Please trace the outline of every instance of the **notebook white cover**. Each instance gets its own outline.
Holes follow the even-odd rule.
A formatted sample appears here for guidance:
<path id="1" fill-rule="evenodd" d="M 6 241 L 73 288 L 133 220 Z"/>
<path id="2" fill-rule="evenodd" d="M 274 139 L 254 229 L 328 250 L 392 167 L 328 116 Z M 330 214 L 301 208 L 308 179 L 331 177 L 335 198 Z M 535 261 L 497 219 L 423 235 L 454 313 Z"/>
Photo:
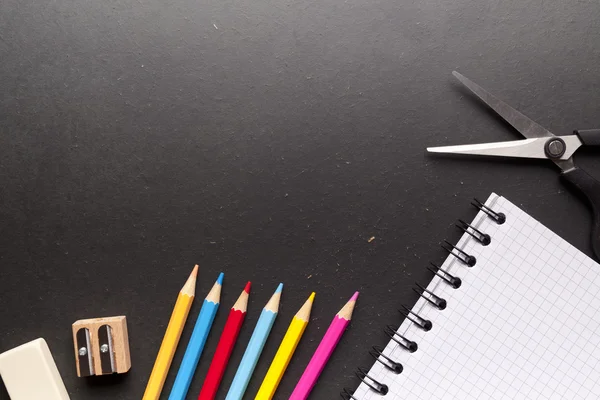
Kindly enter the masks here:
<path id="1" fill-rule="evenodd" d="M 368 374 L 388 386 L 389 392 L 385 396 L 375 393 L 362 383 L 353 395 L 358 400 L 453 399 L 469 400 L 482 399 L 600 399 L 600 266 L 505 198 L 492 194 L 486 203 L 491 209 L 506 214 L 506 222 L 500 225 L 480 211 L 473 222 L 474 227 L 491 236 L 491 243 L 486 247 L 465 233 L 456 246 L 477 258 L 476 266 L 468 267 L 450 255 L 441 267 L 462 279 L 462 286 L 456 290 L 436 275 L 427 288 L 448 301 L 446 309 L 441 311 L 420 297 L 412 310 L 433 323 L 433 327 L 428 333 L 406 319 L 397 331 L 418 344 L 418 350 L 412 354 L 392 341 L 384 349 L 384 354 L 401 363 L 405 369 L 399 374 L 392 373 L 377 361 Z"/>

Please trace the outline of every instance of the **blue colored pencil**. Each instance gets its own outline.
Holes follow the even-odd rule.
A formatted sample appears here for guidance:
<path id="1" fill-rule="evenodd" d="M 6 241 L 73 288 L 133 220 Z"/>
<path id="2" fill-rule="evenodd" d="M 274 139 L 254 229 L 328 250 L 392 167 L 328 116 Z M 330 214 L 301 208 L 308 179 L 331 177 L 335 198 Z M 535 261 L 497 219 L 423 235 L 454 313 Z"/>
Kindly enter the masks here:
<path id="1" fill-rule="evenodd" d="M 190 385 L 201 356 L 203 349 L 210 331 L 219 306 L 221 291 L 224 275 L 222 272 L 218 278 L 213 287 L 205 299 L 202 306 L 191 337 L 182 361 L 172 389 L 170 393 L 169 400 L 185 400 Z"/>
<path id="2" fill-rule="evenodd" d="M 283 285 L 281 282 L 269 301 L 262 311 L 239 366 L 230 388 L 226 396 L 226 400 L 242 400 L 244 394 L 264 346 L 277 316 Z"/>

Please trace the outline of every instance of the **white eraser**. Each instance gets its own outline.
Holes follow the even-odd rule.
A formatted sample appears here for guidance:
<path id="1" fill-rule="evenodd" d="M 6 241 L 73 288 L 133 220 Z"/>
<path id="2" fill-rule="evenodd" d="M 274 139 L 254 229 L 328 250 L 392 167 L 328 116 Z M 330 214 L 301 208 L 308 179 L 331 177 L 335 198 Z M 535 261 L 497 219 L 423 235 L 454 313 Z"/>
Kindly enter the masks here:
<path id="1" fill-rule="evenodd" d="M 0 374 L 11 400 L 69 400 L 68 394 L 47 344 L 44 339 L 37 339 L 1 354 L 0 355 Z"/>

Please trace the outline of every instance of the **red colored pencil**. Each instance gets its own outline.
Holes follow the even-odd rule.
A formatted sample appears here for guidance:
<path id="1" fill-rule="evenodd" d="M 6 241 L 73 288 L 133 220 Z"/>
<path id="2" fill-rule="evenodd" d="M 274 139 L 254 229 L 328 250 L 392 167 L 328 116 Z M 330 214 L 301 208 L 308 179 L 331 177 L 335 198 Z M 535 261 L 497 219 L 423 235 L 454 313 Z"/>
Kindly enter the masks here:
<path id="1" fill-rule="evenodd" d="M 231 310 L 222 333 L 206 377 L 198 398 L 198 400 L 213 400 L 215 397 L 241 328 L 246 314 L 249 294 L 251 284 L 249 281 L 243 291 Z"/>

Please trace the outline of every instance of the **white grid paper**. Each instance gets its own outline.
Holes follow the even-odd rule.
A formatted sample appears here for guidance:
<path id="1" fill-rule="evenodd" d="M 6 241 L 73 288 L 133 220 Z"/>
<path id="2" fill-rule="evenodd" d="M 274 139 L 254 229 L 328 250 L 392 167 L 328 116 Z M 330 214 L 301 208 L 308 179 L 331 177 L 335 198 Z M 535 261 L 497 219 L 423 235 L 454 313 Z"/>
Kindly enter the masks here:
<path id="1" fill-rule="evenodd" d="M 404 365 L 404 371 L 398 376 L 375 362 L 368 375 L 389 386 L 389 392 L 385 397 L 374 392 L 362 383 L 353 395 L 359 400 L 450 399 L 472 400 L 479 399 L 600 399 L 600 265 L 589 258 L 504 198 L 492 194 L 486 204 L 495 210 L 506 214 L 506 222 L 500 226 L 480 211 L 472 224 L 492 237 L 491 245 L 485 247 L 465 233 L 457 245 L 477 258 L 477 264 L 471 268 L 463 265 L 450 255 L 442 267 L 462 279 L 462 286 L 456 290 L 436 276 L 427 288 L 447 301 L 447 309 L 440 311 L 421 298 L 413 308 L 416 313 L 433 322 L 433 329 L 426 333 L 406 318 L 397 332 L 418 343 L 418 351 L 410 353 L 392 341 L 385 347 L 384 354 Z"/>

